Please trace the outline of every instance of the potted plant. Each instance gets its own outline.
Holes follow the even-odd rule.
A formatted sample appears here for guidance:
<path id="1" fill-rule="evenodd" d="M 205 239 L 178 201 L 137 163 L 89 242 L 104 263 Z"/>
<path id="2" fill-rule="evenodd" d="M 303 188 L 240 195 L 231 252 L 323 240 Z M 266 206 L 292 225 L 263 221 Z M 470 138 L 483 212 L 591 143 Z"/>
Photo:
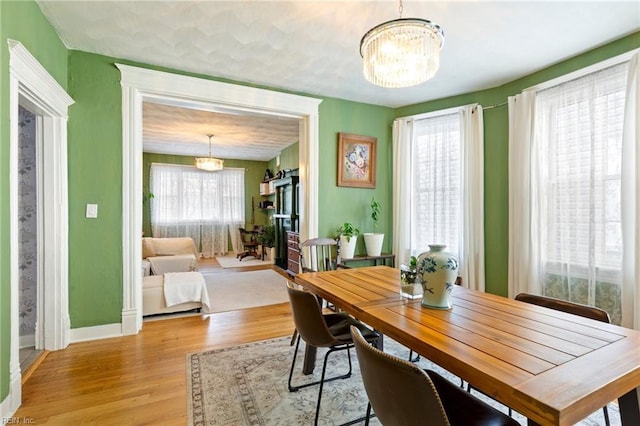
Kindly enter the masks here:
<path id="1" fill-rule="evenodd" d="M 400 267 L 401 285 L 401 296 L 412 299 L 421 298 L 423 294 L 422 284 L 417 279 L 417 260 L 416 256 L 411 256 L 408 264 L 403 263 Z"/>
<path id="2" fill-rule="evenodd" d="M 263 252 L 265 255 L 265 260 L 275 261 L 274 250 L 276 229 L 274 224 L 267 224 L 262 226 L 261 233 L 257 237 L 258 242 L 262 245 Z"/>
<path id="3" fill-rule="evenodd" d="M 384 239 L 384 233 L 379 233 L 374 232 L 372 233 L 363 233 L 367 255 L 369 256 L 380 256 L 383 243 Z M 371 211 L 370 216 L 373 222 L 374 226 L 375 231 L 379 226 L 378 222 L 380 218 L 381 212 L 381 203 L 377 201 L 372 197 L 370 204 Z"/>
<path id="4" fill-rule="evenodd" d="M 359 229 L 355 227 L 352 223 L 346 222 L 338 228 L 336 235 L 340 242 L 340 253 L 342 258 L 349 259 L 355 257 L 355 250 L 357 241 L 357 237 L 360 233 Z"/>

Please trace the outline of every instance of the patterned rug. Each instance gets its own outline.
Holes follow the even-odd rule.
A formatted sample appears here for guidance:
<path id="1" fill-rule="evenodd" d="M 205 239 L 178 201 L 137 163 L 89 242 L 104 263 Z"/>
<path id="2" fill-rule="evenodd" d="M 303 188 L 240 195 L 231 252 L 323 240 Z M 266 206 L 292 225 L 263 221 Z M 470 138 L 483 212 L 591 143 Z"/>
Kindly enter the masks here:
<path id="1" fill-rule="evenodd" d="M 188 402 L 188 426 L 223 425 L 276 426 L 287 425 L 296 426 L 313 424 L 318 388 L 314 385 L 291 394 L 286 387 L 294 347 L 289 345 L 290 337 L 285 337 L 224 349 L 195 353 L 187 355 L 187 376 L 188 394 L 191 398 Z M 351 351 L 354 372 L 351 378 L 326 383 L 324 388 L 320 416 L 320 424 L 325 426 L 338 425 L 364 416 L 367 403 L 366 394 L 362 385 L 355 352 Z M 318 362 L 313 375 L 305 376 L 300 372 L 304 349 L 301 343 L 293 379 L 294 386 L 319 379 L 324 351 L 318 350 Z M 328 376 L 347 371 L 346 351 L 334 353 L 329 356 Z M 386 337 L 384 350 L 406 359 L 409 350 Z M 461 380 L 423 358 L 417 363 L 423 368 L 431 368 L 458 384 Z M 579 426 L 605 425 L 601 409 L 580 423 Z M 612 425 L 620 425 L 619 413 L 616 405 L 609 404 L 609 411 Z M 474 394 L 506 413 L 505 407 L 482 395 Z M 517 413 L 512 416 L 525 426 L 527 420 Z M 380 425 L 375 417 L 369 424 Z"/>

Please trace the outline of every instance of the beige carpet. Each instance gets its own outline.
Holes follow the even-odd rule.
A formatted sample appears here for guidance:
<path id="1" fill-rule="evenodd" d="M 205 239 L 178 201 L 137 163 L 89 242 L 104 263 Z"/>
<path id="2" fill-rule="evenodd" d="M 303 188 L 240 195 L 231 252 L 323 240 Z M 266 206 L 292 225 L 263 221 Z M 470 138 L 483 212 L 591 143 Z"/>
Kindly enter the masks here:
<path id="1" fill-rule="evenodd" d="M 287 279 L 271 269 L 242 272 L 235 272 L 203 273 L 210 299 L 212 312 L 221 312 L 289 302 L 286 286 Z"/>
<path id="2" fill-rule="evenodd" d="M 235 255 L 231 254 L 224 256 L 216 256 L 215 258 L 224 269 L 233 268 L 249 266 L 264 265 L 268 265 L 273 262 L 267 261 L 263 261 L 259 259 L 252 256 L 248 256 L 241 260 L 237 259 Z"/>

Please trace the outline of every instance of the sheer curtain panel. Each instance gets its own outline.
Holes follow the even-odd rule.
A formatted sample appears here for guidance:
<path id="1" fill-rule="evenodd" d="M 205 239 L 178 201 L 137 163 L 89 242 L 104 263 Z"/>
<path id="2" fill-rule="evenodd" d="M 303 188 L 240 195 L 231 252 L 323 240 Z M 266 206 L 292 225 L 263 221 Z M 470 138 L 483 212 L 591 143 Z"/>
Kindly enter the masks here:
<path id="1" fill-rule="evenodd" d="M 154 195 L 151 205 L 151 220 L 153 235 L 157 237 L 191 237 L 199 249 L 205 257 L 228 252 L 229 234 L 232 239 L 232 246 L 235 252 L 238 246 L 236 230 L 244 224 L 244 169 L 226 169 L 215 172 L 202 171 L 196 167 L 153 163 L 151 167 L 150 188 Z"/>
<path id="2" fill-rule="evenodd" d="M 464 285 L 483 291 L 484 287 L 483 174 L 483 139 L 482 108 L 478 104 L 423 115 L 398 119 L 394 123 L 394 248 L 400 262 L 407 262 L 409 257 L 429 250 L 429 244 L 446 244 L 446 250 L 457 255 L 460 261 L 459 273 L 463 278 Z"/>
<path id="3" fill-rule="evenodd" d="M 599 307 L 608 311 L 614 323 L 622 323 L 623 263 L 629 267 L 629 284 L 632 280 L 630 300 L 636 300 L 638 277 L 636 256 L 638 211 L 634 195 L 637 191 L 637 132 L 637 109 L 628 88 L 629 75 L 629 61 L 513 97 L 509 103 L 510 143 L 510 231 L 509 288 L 511 296 L 523 291 L 547 295 Z M 624 309 L 636 312 L 632 305 Z M 622 261 L 632 254 L 632 260 Z M 624 172 L 629 179 L 621 179 Z"/>

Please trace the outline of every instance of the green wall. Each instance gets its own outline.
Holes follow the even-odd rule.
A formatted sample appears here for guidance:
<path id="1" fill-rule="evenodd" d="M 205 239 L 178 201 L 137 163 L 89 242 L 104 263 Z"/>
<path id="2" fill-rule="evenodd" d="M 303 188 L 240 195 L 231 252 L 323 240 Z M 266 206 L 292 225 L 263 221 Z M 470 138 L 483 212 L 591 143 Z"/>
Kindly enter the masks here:
<path id="1" fill-rule="evenodd" d="M 485 168 L 485 249 L 486 291 L 507 296 L 508 254 L 508 110 L 506 105 L 500 105 L 507 102 L 508 97 L 518 94 L 524 89 L 640 47 L 640 31 L 633 34 L 573 58 L 504 85 L 491 89 L 404 107 L 396 109 L 396 116 L 401 117 L 478 102 L 485 107 L 496 105 L 501 106 L 484 111 Z"/>
<path id="2" fill-rule="evenodd" d="M 373 196 L 382 203 L 382 213 L 378 232 L 386 233 L 382 252 L 391 251 L 392 231 L 391 205 L 392 201 L 392 130 L 391 125 L 394 118 L 394 111 L 389 108 L 363 104 L 326 97 L 320 105 L 319 142 L 320 175 L 319 182 L 319 221 L 318 232 L 319 236 L 334 236 L 339 226 L 345 222 L 351 222 L 363 232 L 373 232 L 373 223 L 370 218 L 370 201 Z M 337 157 L 339 132 L 344 132 L 376 137 L 377 160 L 376 175 L 376 187 L 372 189 L 337 187 Z M 363 237 L 359 237 L 356 254 L 365 252 Z"/>
<path id="3" fill-rule="evenodd" d="M 234 159 L 224 159 L 224 166 L 230 168 L 245 168 L 245 220 L 246 226 L 250 227 L 254 224 L 259 225 L 266 223 L 267 213 L 258 208 L 258 203 L 262 198 L 259 192 L 259 185 L 263 178 L 267 166 L 267 162 L 259 161 L 253 161 Z M 143 188 L 148 189 L 149 185 L 150 171 L 151 163 L 161 163 L 172 164 L 193 165 L 195 161 L 195 157 L 189 156 L 172 155 L 151 153 L 143 153 Z M 145 201 L 143 205 L 143 228 L 145 236 L 152 236 L 150 221 L 150 203 Z M 255 216 L 252 223 L 251 208 L 252 210 L 252 197 L 254 202 L 254 210 Z"/>
<path id="4" fill-rule="evenodd" d="M 78 51 L 71 51 L 69 55 L 70 93 L 77 101 L 71 111 L 69 129 L 70 257 L 70 314 L 73 328 L 120 322 L 122 303 L 122 252 L 121 248 L 122 206 L 121 196 L 122 184 L 121 99 L 120 74 L 114 62 L 159 69 L 155 67 Z M 320 107 L 320 168 L 323 172 L 320 182 L 320 206 L 327 206 L 320 211 L 320 235 L 332 235 L 338 225 L 347 219 L 359 223 L 363 231 L 367 225 L 365 209 L 373 193 L 390 212 L 390 142 L 393 109 L 335 99 L 324 99 Z M 337 132 L 351 132 L 378 137 L 378 161 L 377 186 L 376 190 L 336 187 L 336 164 Z M 293 146 L 281 153 L 281 168 L 294 168 L 297 155 Z M 99 219 L 84 219 L 84 211 L 86 203 L 99 204 Z M 248 167 L 255 175 L 255 182 L 260 182 L 268 163 Z M 253 194 L 256 206 L 259 200 L 259 187 L 257 183 L 252 191 L 247 191 L 248 203 Z M 391 219 L 386 212 L 381 228 L 389 235 Z M 256 210 L 256 223 L 263 223 L 267 219 L 263 212 Z M 96 252 L 101 258 L 98 266 L 95 261 Z M 180 71 L 166 70 L 185 75 Z M 225 165 L 232 165 L 230 159 Z"/>
<path id="5" fill-rule="evenodd" d="M 63 88 L 67 89 L 67 51 L 49 23 L 44 17 L 35 2 L 0 1 L 0 402 L 5 399 L 9 391 L 10 323 L 10 281 L 9 266 L 10 260 L 9 229 L 9 60 L 7 38 L 21 42 L 46 69 Z"/>

